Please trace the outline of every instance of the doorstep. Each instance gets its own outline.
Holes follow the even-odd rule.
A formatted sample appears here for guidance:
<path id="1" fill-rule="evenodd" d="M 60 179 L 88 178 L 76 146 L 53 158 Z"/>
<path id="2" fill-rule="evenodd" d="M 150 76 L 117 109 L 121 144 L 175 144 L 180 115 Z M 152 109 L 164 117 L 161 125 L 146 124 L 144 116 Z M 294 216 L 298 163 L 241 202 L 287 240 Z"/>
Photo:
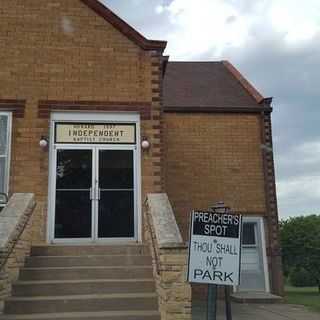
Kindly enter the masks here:
<path id="1" fill-rule="evenodd" d="M 284 299 L 280 296 L 274 295 L 270 293 L 264 292 L 248 291 L 250 292 L 239 292 L 231 294 L 231 298 L 234 302 L 241 303 L 259 303 L 263 304 L 270 303 L 282 303 Z"/>

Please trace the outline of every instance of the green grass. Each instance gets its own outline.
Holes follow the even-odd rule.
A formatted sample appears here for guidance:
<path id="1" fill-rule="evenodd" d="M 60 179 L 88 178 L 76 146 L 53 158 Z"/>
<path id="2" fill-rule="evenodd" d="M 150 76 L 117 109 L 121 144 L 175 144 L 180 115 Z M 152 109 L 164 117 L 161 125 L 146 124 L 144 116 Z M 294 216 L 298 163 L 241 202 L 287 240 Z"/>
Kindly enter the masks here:
<path id="1" fill-rule="evenodd" d="M 320 295 L 317 287 L 298 287 L 286 286 L 285 289 L 285 299 L 287 303 L 292 304 L 298 304 L 303 305 L 310 309 L 314 311 L 320 312 Z"/>

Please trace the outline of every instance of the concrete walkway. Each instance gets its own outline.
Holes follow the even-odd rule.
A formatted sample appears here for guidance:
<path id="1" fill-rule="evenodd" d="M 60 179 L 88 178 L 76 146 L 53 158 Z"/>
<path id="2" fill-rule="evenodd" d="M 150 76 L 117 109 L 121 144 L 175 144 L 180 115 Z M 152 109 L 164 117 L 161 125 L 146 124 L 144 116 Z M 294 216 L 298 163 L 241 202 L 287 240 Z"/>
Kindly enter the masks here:
<path id="1" fill-rule="evenodd" d="M 311 312 L 302 306 L 283 304 L 244 304 L 232 303 L 232 310 L 233 320 L 320 320 L 320 313 Z M 193 304 L 193 320 L 207 320 L 206 313 L 206 302 L 200 301 L 194 301 Z M 217 320 L 225 320 L 224 306 L 223 302 L 219 301 L 218 304 L 218 309 Z"/>

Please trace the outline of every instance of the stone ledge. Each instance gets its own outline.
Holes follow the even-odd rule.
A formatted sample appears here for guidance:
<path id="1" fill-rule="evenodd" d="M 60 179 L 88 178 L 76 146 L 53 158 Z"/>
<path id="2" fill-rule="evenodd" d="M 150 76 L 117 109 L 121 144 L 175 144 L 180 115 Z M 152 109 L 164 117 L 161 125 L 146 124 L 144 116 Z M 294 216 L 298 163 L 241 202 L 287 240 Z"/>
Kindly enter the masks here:
<path id="1" fill-rule="evenodd" d="M 162 320 L 191 320 L 191 285 L 186 281 L 187 253 L 187 245 L 183 241 L 171 206 L 167 194 L 148 194 L 146 201 L 145 219 L 148 223 L 145 224 L 145 237 L 150 247 L 153 259 L 153 269 L 156 282 L 156 287 L 158 296 L 159 308 Z"/>
<path id="2" fill-rule="evenodd" d="M 28 221 L 31 214 L 35 206 L 35 202 L 34 195 L 30 193 L 17 193 L 12 195 L 6 207 L 1 211 L 0 216 L 0 254 L 2 259 L 4 255 L 10 253 L 10 250 L 15 244 Z"/>
<path id="3" fill-rule="evenodd" d="M 162 249 L 166 250 L 175 249 L 186 249 L 188 248 L 188 244 L 186 243 L 180 243 L 176 242 L 172 243 L 168 242 L 169 243 L 165 243 L 159 248 Z"/>
<path id="4" fill-rule="evenodd" d="M 166 249 L 187 248 L 183 240 L 179 229 L 176 222 L 173 210 L 169 201 L 167 194 L 163 193 L 159 193 L 157 194 L 148 194 L 146 203 L 147 203 L 149 211 L 153 224 L 155 234 L 159 248 L 160 249 Z"/>
<path id="5" fill-rule="evenodd" d="M 12 288 L 11 284 L 18 279 L 19 271 L 24 264 L 25 258 L 30 255 L 31 243 L 31 231 L 33 212 L 36 204 L 33 194 L 14 194 L 10 199 L 6 207 L 0 212 L 0 314 L 3 306 L 3 300 L 10 296 Z"/>

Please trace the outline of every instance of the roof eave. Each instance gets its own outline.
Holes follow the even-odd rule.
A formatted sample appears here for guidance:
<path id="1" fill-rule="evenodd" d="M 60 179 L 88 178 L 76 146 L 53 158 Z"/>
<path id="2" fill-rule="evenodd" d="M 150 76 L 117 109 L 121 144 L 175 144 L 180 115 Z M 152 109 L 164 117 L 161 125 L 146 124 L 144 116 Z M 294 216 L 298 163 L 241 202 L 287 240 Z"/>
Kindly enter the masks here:
<path id="1" fill-rule="evenodd" d="M 164 112 L 166 112 L 171 113 L 169 112 L 178 113 L 255 113 L 268 112 L 272 112 L 272 107 L 267 105 L 262 105 L 260 106 L 251 106 L 233 107 L 229 107 L 207 106 L 164 106 L 163 108 Z"/>

